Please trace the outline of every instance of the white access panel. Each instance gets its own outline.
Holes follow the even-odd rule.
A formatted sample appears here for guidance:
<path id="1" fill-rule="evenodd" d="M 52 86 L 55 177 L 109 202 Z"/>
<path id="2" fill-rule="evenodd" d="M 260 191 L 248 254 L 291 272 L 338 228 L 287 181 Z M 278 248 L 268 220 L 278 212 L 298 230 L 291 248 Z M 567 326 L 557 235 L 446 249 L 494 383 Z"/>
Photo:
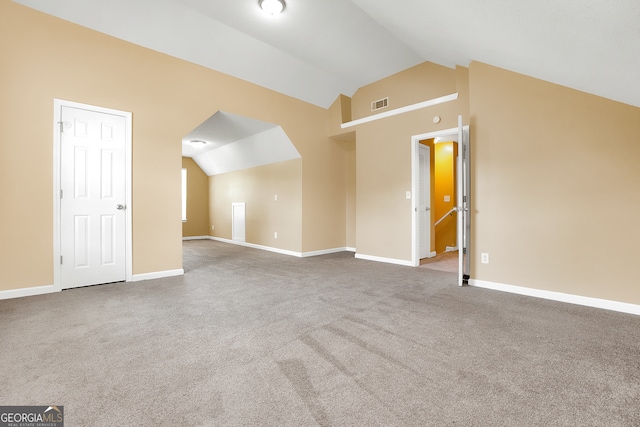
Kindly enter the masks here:
<path id="1" fill-rule="evenodd" d="M 243 202 L 236 202 L 232 204 L 232 240 L 236 241 L 245 242 L 246 240 L 246 204 Z"/>

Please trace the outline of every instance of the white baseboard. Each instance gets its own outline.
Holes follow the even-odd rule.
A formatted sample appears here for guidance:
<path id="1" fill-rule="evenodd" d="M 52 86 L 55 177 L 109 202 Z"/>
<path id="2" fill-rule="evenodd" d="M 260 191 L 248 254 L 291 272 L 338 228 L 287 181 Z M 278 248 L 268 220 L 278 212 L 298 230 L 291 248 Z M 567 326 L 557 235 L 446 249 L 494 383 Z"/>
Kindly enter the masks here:
<path id="1" fill-rule="evenodd" d="M 205 238 L 216 241 L 233 244 L 276 253 L 303 258 L 323 255 L 348 251 L 350 248 L 341 247 L 315 251 L 304 252 L 300 252 L 288 250 L 261 245 L 244 242 L 211 236 L 206 236 Z M 354 248 L 353 252 L 355 252 Z"/>
<path id="2" fill-rule="evenodd" d="M 139 274 L 134 274 L 132 280 L 134 282 L 146 280 L 177 276 L 184 275 L 184 269 L 177 269 L 173 270 L 170 270 Z"/>
<path id="3" fill-rule="evenodd" d="M 413 262 L 405 260 L 401 260 L 397 259 L 381 257 L 362 254 L 356 253 L 354 258 L 364 260 L 380 262 L 412 267 L 414 266 Z"/>
<path id="4" fill-rule="evenodd" d="M 187 236 L 182 238 L 183 241 L 198 240 L 206 240 L 210 239 L 211 236 L 205 235 L 201 236 Z"/>
<path id="5" fill-rule="evenodd" d="M 209 239 L 216 241 L 238 245 L 267 251 L 286 255 L 298 257 L 302 257 L 302 253 L 293 251 L 276 248 L 260 245 L 244 242 L 233 240 L 221 238 L 217 237 L 209 236 Z"/>
<path id="6" fill-rule="evenodd" d="M 335 248 L 323 250 L 313 251 L 307 252 L 303 252 L 301 255 L 303 258 L 330 254 L 343 252 L 347 251 L 347 248 L 343 247 L 339 247 L 341 248 Z"/>
<path id="7" fill-rule="evenodd" d="M 446 248 L 445 252 L 453 252 L 458 251 L 458 247 L 456 246 L 452 247 L 450 246 L 446 246 Z"/>
<path id="8" fill-rule="evenodd" d="M 551 291 L 509 285 L 480 280 L 470 279 L 468 284 L 471 286 L 495 290 L 540 298 L 562 302 L 614 311 L 631 314 L 640 315 L 640 305 L 633 304 L 582 296 Z"/>
<path id="9" fill-rule="evenodd" d="M 349 252 L 354 252 L 354 253 L 356 252 L 356 248 L 354 247 L 346 247 L 345 250 Z"/>
<path id="10" fill-rule="evenodd" d="M 51 293 L 58 292 L 54 285 L 45 285 L 47 286 L 42 286 L 23 288 L 8 290 L 0 291 L 0 300 L 39 295 Z"/>

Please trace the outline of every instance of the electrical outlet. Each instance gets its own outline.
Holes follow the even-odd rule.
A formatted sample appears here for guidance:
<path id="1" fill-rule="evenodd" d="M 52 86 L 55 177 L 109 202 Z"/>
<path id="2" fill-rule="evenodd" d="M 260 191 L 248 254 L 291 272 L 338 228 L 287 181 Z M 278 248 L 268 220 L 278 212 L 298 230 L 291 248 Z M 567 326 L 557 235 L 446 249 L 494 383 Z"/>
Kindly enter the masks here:
<path id="1" fill-rule="evenodd" d="M 274 201 L 278 201 L 278 196 L 276 193 L 274 196 Z"/>
<path id="2" fill-rule="evenodd" d="M 214 231 L 215 227 L 214 225 L 211 225 L 211 230 Z"/>
<path id="3" fill-rule="evenodd" d="M 278 237 L 278 233 L 276 232 L 274 232 L 274 239 L 277 239 Z"/>
<path id="4" fill-rule="evenodd" d="M 487 253 L 481 253 L 481 263 L 484 264 L 489 264 L 489 254 Z"/>

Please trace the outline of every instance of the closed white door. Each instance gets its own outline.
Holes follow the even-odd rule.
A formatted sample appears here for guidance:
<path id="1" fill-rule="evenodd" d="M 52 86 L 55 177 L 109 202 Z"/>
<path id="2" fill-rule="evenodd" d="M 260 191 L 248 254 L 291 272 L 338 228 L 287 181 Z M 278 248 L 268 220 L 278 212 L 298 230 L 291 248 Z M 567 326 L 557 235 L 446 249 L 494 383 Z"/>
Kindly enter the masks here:
<path id="1" fill-rule="evenodd" d="M 419 172 L 418 205 L 417 203 L 418 219 L 419 249 L 419 259 L 428 258 L 431 254 L 431 217 L 430 206 L 431 202 L 430 197 L 431 193 L 430 166 L 430 147 L 423 144 L 418 144 L 419 148 L 418 152 Z"/>
<path id="2" fill-rule="evenodd" d="M 61 111 L 60 168 L 61 199 L 60 204 L 60 243 L 61 265 L 60 273 L 61 287 L 65 289 L 96 284 L 124 281 L 126 277 L 126 210 L 125 164 L 126 124 L 125 117 L 86 109 L 63 106 Z"/>
<path id="3" fill-rule="evenodd" d="M 246 240 L 246 226 L 245 203 L 243 202 L 236 202 L 232 204 L 232 240 L 236 241 L 245 242 Z"/>

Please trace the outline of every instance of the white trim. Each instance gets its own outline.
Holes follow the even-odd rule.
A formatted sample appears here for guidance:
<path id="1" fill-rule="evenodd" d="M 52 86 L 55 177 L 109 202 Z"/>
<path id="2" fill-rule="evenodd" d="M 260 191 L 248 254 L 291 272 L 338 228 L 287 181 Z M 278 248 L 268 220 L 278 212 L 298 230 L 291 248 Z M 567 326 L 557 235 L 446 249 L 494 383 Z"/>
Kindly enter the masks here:
<path id="1" fill-rule="evenodd" d="M 458 246 L 452 246 L 454 247 L 448 246 L 446 246 L 446 248 L 445 252 L 453 252 L 458 251 Z"/>
<path id="2" fill-rule="evenodd" d="M 133 275 L 133 280 L 134 282 L 146 280 L 156 279 L 177 276 L 184 275 L 184 269 L 176 269 L 174 270 L 170 270 L 139 274 Z"/>
<path id="3" fill-rule="evenodd" d="M 302 253 L 293 251 L 276 248 L 260 245 L 239 241 L 210 236 L 209 239 L 216 241 L 238 245 L 267 251 L 281 254 L 286 255 L 298 257 L 302 257 Z"/>
<path id="4" fill-rule="evenodd" d="M 59 122 L 61 121 L 61 113 L 62 107 L 68 107 L 88 110 L 101 113 L 123 116 L 125 120 L 125 188 L 126 194 L 125 198 L 127 207 L 125 213 L 126 218 L 125 223 L 126 232 L 125 247 L 125 281 L 133 281 L 132 257 L 133 250 L 132 233 L 132 213 L 133 209 L 132 196 L 132 113 L 124 111 L 112 109 L 69 101 L 54 98 L 53 143 L 53 237 L 54 291 L 61 291 L 62 287 L 60 275 L 60 226 L 60 196 L 61 184 L 60 180 L 61 164 L 60 151 L 61 147 Z"/>
<path id="5" fill-rule="evenodd" d="M 340 248 L 335 248 L 322 250 L 306 252 L 303 252 L 300 256 L 304 258 L 330 254 L 343 252 L 347 251 L 347 247 L 338 247 Z"/>
<path id="6" fill-rule="evenodd" d="M 0 291 L 0 300 L 39 295 L 52 293 L 61 291 L 53 285 L 45 285 L 47 286 L 42 286 L 23 288 L 8 290 Z"/>
<path id="7" fill-rule="evenodd" d="M 347 247 L 346 246 L 345 251 L 352 252 L 356 253 L 354 252 L 356 252 L 356 248 L 354 247 Z"/>
<path id="8" fill-rule="evenodd" d="M 360 259 L 370 261 L 380 262 L 398 265 L 407 266 L 413 267 L 414 265 L 412 261 L 389 258 L 360 254 L 356 253 L 355 256 L 356 259 Z"/>
<path id="9" fill-rule="evenodd" d="M 469 282 L 470 286 L 501 291 L 516 294 L 523 295 L 550 300 L 590 307 L 604 309 L 631 314 L 640 315 L 640 305 L 582 296 L 551 291 L 510 285 L 480 280 L 470 279 Z"/>
<path id="10" fill-rule="evenodd" d="M 341 128 L 343 129 L 377 120 L 385 118 L 428 107 L 456 100 L 458 97 L 458 93 L 452 94 L 429 100 L 399 108 L 376 114 L 352 121 L 341 124 Z"/>
<path id="11" fill-rule="evenodd" d="M 183 241 L 198 240 L 208 240 L 212 237 L 211 236 L 203 235 L 201 236 L 187 236 L 182 238 Z"/>

